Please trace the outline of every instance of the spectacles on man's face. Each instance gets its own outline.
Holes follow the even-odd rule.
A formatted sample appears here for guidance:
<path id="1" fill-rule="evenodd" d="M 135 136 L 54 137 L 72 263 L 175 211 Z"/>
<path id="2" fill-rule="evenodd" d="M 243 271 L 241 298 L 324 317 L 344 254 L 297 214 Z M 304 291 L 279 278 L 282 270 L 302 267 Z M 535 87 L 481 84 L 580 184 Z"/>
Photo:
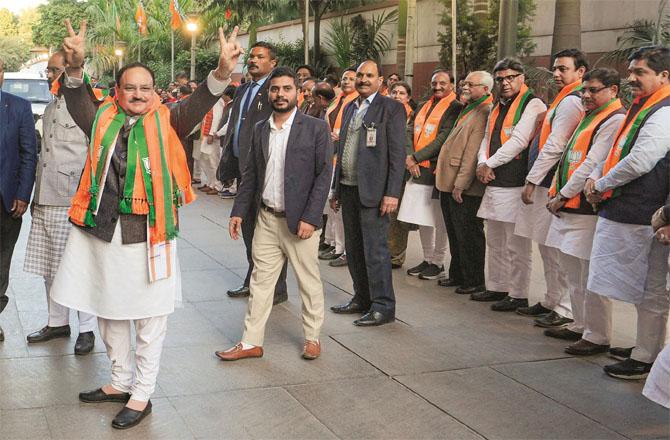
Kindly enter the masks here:
<path id="1" fill-rule="evenodd" d="M 506 76 L 498 76 L 495 78 L 495 82 L 499 84 L 503 84 L 501 83 L 506 82 L 510 83 L 520 76 L 524 74 L 521 73 L 517 73 L 519 74 L 515 74 Z"/>
<path id="2" fill-rule="evenodd" d="M 604 86 L 599 88 L 597 87 L 584 87 L 579 91 L 581 95 L 584 95 L 587 91 L 590 95 L 594 95 L 598 93 L 603 90 L 609 88 L 606 86 Z"/>
<path id="3" fill-rule="evenodd" d="M 463 81 L 461 85 L 461 87 L 466 87 L 471 88 L 473 87 L 484 86 L 484 84 L 478 83 L 474 83 L 467 81 Z"/>
<path id="4" fill-rule="evenodd" d="M 55 75 L 60 73 L 64 69 L 62 69 L 55 67 L 48 67 L 45 69 L 45 73 L 50 74 L 48 73 L 52 73 Z"/>

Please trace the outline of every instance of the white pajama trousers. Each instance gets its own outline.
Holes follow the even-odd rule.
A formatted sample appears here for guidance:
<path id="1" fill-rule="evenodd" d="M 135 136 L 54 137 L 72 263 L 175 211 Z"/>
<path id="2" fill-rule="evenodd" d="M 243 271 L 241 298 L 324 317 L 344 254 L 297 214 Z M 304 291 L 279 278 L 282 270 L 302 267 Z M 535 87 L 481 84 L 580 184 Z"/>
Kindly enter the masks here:
<path id="1" fill-rule="evenodd" d="M 335 253 L 340 254 L 345 252 L 344 241 L 344 228 L 341 209 L 337 212 L 333 211 L 329 206 L 327 209 L 328 219 L 326 226 L 326 231 L 325 238 L 326 242 L 335 247 Z"/>
<path id="2" fill-rule="evenodd" d="M 508 292 L 510 297 L 521 299 L 528 298 L 531 271 L 532 267 L 531 250 L 532 240 L 514 234 L 515 223 L 492 220 L 486 220 L 488 276 L 487 285 L 488 290 L 502 292 Z"/>
<path id="3" fill-rule="evenodd" d="M 133 400 L 147 402 L 155 390 L 163 345 L 167 330 L 167 321 L 168 315 L 159 316 L 136 320 L 113 320 L 98 318 L 98 323 L 101 336 L 107 349 L 107 355 L 112 363 L 111 372 L 111 385 L 117 390 L 131 394 Z M 134 325 L 136 336 L 136 346 L 134 360 L 131 349 L 131 325 Z"/>
<path id="4" fill-rule="evenodd" d="M 437 227 L 419 225 L 419 231 L 420 239 L 423 251 L 423 260 L 441 267 L 443 267 L 448 247 L 448 241 L 445 222 L 440 220 Z"/>
<path id="5" fill-rule="evenodd" d="M 548 246 L 538 243 L 539 251 L 542 259 L 547 290 L 545 296 L 545 300 L 541 302 L 543 306 L 554 311 L 560 315 L 567 318 L 573 318 L 573 312 L 571 308 L 571 299 L 568 291 L 566 279 L 565 269 L 561 267 L 560 260 L 561 251 L 557 248 Z"/>
<path id="6" fill-rule="evenodd" d="M 208 185 L 219 191 L 223 190 L 223 184 L 216 178 L 216 173 L 221 157 L 221 148 L 215 145 L 212 152 L 207 154 L 203 153 L 201 154 L 199 162 L 202 172 L 205 176 Z"/>
<path id="7" fill-rule="evenodd" d="M 604 345 L 610 345 L 612 315 L 611 310 L 611 303 L 608 298 L 594 293 L 587 290 L 587 285 L 589 269 L 589 261 L 560 252 L 559 262 L 566 275 L 568 292 L 570 296 L 572 312 L 574 322 L 567 326 L 569 330 L 583 334 L 581 338 L 595 344 Z"/>
<path id="8" fill-rule="evenodd" d="M 59 327 L 71 324 L 70 323 L 70 308 L 64 306 L 56 302 L 51 298 L 50 291 L 53 280 L 45 278 L 45 286 L 47 298 L 48 312 L 48 327 Z M 96 316 L 84 312 L 78 311 L 79 329 L 79 333 L 91 332 L 95 330 L 96 324 Z"/>

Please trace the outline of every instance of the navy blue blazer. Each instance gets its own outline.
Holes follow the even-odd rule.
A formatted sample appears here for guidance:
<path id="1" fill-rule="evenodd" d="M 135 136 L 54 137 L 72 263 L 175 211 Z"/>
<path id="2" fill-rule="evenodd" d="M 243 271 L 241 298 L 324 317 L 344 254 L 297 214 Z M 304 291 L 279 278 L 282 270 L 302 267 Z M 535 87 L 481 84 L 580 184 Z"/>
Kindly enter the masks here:
<path id="1" fill-rule="evenodd" d="M 10 213 L 12 204 L 15 199 L 29 202 L 34 184 L 37 160 L 37 148 L 34 121 L 30 103 L 24 99 L 6 92 L 2 91 L 0 97 L 0 192 L 5 210 Z"/>
<path id="2" fill-rule="evenodd" d="M 318 228 L 322 225 L 323 210 L 328 196 L 332 174 L 332 161 L 333 149 L 328 126 L 325 121 L 308 116 L 298 110 L 291 125 L 285 157 L 284 184 L 285 212 L 289 230 L 293 233 L 297 233 L 298 224 L 301 220 Z M 257 123 L 253 130 L 248 158 L 230 217 L 240 217 L 245 221 L 255 221 L 247 217 L 254 207 L 260 206 L 264 183 L 269 150 L 270 125 L 268 119 Z"/>
<path id="3" fill-rule="evenodd" d="M 405 148 L 406 136 L 406 113 L 402 104 L 390 98 L 377 94 L 370 104 L 363 119 L 364 126 L 359 138 L 357 170 L 359 199 L 362 205 L 366 207 L 378 207 L 384 196 L 399 198 L 401 194 L 404 180 L 406 152 Z M 341 168 L 342 156 L 350 121 L 355 109 L 355 101 L 348 104 L 344 110 L 341 130 L 337 148 L 338 157 L 333 184 L 335 198 L 339 198 L 339 182 L 341 174 Z M 366 147 L 366 127 L 376 127 L 376 145 L 372 147 Z"/>

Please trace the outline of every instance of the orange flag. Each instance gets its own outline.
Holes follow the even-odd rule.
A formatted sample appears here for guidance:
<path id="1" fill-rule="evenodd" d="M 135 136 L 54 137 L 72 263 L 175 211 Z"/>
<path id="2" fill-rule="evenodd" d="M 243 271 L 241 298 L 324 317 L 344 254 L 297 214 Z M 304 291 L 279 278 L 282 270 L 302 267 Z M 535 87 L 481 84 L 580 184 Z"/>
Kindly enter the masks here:
<path id="1" fill-rule="evenodd" d="M 142 2 L 140 1 L 138 4 L 137 9 L 135 15 L 135 20 L 137 24 L 139 33 L 146 36 L 147 30 L 147 19 Z"/>
<path id="2" fill-rule="evenodd" d="M 183 21 L 182 17 L 183 15 L 179 7 L 178 0 L 171 0 L 169 6 L 171 14 L 171 27 L 173 31 L 181 27 Z"/>

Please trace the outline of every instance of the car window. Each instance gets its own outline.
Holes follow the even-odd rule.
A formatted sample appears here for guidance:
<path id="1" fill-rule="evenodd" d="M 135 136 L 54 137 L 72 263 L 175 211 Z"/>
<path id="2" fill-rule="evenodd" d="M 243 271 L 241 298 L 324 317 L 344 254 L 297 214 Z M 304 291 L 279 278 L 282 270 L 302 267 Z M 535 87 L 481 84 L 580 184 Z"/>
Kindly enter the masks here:
<path id="1" fill-rule="evenodd" d="M 2 90 L 23 98 L 31 102 L 42 102 L 46 103 L 50 102 L 52 98 L 47 81 L 38 79 L 13 79 L 5 78 Z"/>

